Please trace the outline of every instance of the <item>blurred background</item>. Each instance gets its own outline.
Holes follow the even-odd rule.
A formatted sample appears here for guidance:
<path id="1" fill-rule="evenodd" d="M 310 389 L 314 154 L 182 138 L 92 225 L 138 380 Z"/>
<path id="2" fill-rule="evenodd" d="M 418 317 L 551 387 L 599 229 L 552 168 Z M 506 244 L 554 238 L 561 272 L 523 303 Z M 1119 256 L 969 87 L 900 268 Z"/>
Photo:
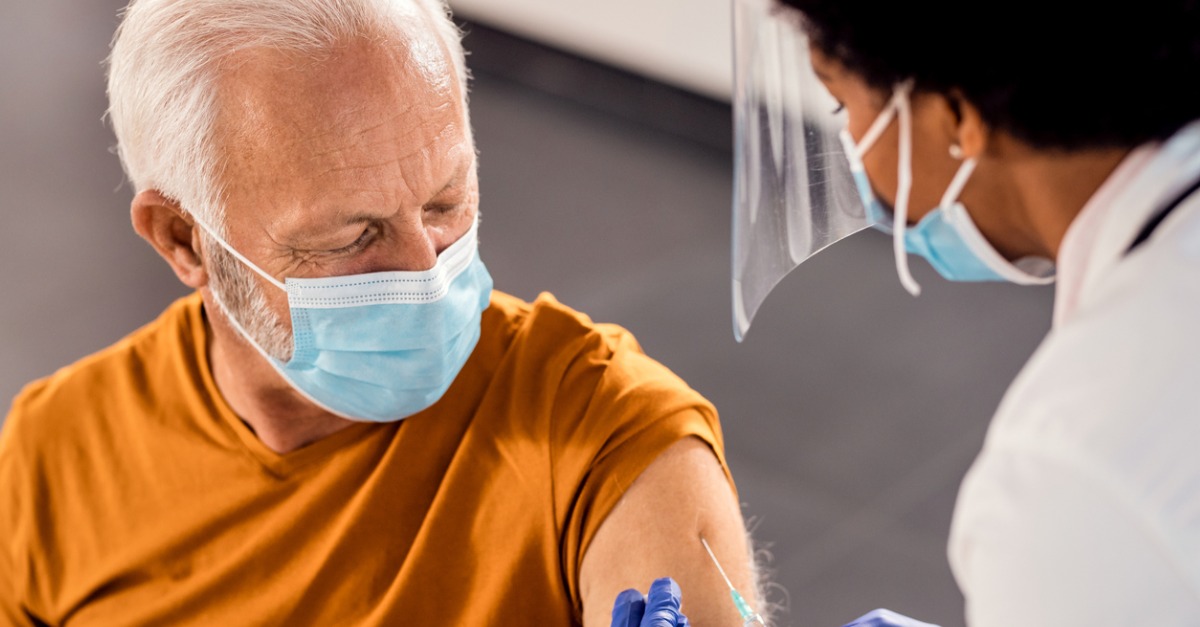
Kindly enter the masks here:
<path id="1" fill-rule="evenodd" d="M 487 216 L 482 252 L 499 288 L 530 300 L 543 290 L 600 320 L 631 328 L 646 349 L 710 398 L 722 413 L 729 458 L 755 538 L 769 551 L 775 600 L 788 604 L 777 624 L 834 627 L 882 605 L 945 626 L 962 625 L 962 602 L 946 563 L 945 544 L 958 483 L 981 445 L 986 426 L 1007 385 L 1049 327 L 1051 290 L 943 283 L 921 261 L 913 264 L 926 293 L 917 300 L 906 295 L 895 277 L 888 238 L 875 233 L 860 233 L 798 268 L 765 303 L 745 344 L 733 342 L 730 305 L 731 126 L 727 101 L 730 70 L 728 0 L 457 0 L 475 78 L 471 102 L 481 155 L 482 210 Z M 41 0 L 0 5 L 0 395 L 6 405 L 24 384 L 104 347 L 153 318 L 185 289 L 128 225 L 128 189 L 101 116 L 106 108 L 102 65 L 123 0 Z"/>

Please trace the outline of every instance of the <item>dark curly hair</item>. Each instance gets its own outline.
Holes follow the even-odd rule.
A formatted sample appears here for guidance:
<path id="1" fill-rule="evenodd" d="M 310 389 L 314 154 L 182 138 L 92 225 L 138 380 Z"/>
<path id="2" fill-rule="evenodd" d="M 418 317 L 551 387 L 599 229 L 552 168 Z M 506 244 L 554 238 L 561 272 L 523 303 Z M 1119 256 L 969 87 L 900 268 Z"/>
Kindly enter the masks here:
<path id="1" fill-rule="evenodd" d="M 959 1 L 778 0 L 802 12 L 802 22 L 815 47 L 886 93 L 898 82 L 912 77 L 916 89 L 947 94 L 957 93 L 980 110 L 985 122 L 1038 148 L 1068 150 L 1129 147 L 1166 138 L 1200 115 L 1200 0 L 1140 0 L 1118 3 L 1075 3 L 1023 0 L 977 4 Z"/>

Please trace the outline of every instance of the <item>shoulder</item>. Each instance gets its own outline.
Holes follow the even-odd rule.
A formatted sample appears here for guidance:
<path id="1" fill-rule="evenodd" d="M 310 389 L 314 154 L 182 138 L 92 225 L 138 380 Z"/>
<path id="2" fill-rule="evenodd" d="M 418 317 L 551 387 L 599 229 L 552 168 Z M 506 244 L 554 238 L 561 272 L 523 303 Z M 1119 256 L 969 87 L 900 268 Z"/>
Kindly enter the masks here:
<path id="1" fill-rule="evenodd" d="M 628 354 L 641 354 L 641 349 L 631 334 L 619 326 L 608 324 L 596 324 L 586 315 L 560 303 L 550 293 L 542 293 L 534 302 L 528 302 L 500 292 L 493 292 L 490 308 L 484 314 L 482 346 L 486 350 L 495 352 L 508 368 L 543 377 L 557 373 L 561 374 L 582 363 L 604 367 Z"/>
<path id="2" fill-rule="evenodd" d="M 1200 438 L 1200 324 L 1200 210 L 1187 217 L 1197 224 L 1193 234 L 1176 223 L 1139 251 L 1120 262 L 1096 282 L 1075 314 L 1052 331 L 1011 386 L 993 423 L 989 439 L 998 442 L 1033 441 L 1051 442 L 1114 462 L 1127 456 L 1168 455 L 1177 460 L 1189 453 L 1180 441 Z"/>
<path id="3" fill-rule="evenodd" d="M 1200 457 L 1193 452 L 1200 433 L 1200 296 L 1200 228 L 1191 232 L 1178 222 L 1140 252 L 1122 261 L 1098 284 L 1074 317 L 1054 329 L 1011 387 L 992 423 L 984 448 L 960 490 L 950 549 L 955 572 L 968 598 L 972 624 L 1077 625 L 1089 613 L 1067 613 L 1070 604 L 1088 604 L 1088 612 L 1157 608 L 1166 614 L 1145 624 L 1180 624 L 1179 617 L 1200 612 L 1200 491 Z M 1018 616 L 1003 609 L 1021 607 L 1032 613 Z M 1005 622 L 986 619 L 996 615 L 1006 616 Z"/>
<path id="4" fill-rule="evenodd" d="M 1185 624 L 1200 611 L 1200 557 L 1200 457 L 1193 452 L 1200 435 L 1200 339 L 1194 324 L 1200 317 L 1200 296 L 1195 275 L 1162 273 L 1152 277 L 1134 267 L 1122 269 L 1080 315 L 1052 332 L 1005 397 L 981 453 L 960 490 L 950 546 L 951 561 L 967 600 L 971 625 L 1101 625 L 1134 610 L 1144 624 Z M 1158 261 L 1142 258 L 1150 267 Z"/>
<path id="5" fill-rule="evenodd" d="M 598 399 L 613 403 L 627 401 L 660 402 L 665 410 L 671 410 L 671 397 L 686 403 L 708 405 L 703 399 L 665 366 L 646 355 L 632 333 L 617 325 L 593 322 L 588 316 L 560 303 L 550 294 L 544 292 L 532 304 L 496 291 L 484 323 L 485 337 L 502 338 L 501 372 L 524 379 L 534 379 L 543 394 L 553 392 L 578 406 Z"/>
<path id="6" fill-rule="evenodd" d="M 665 366 L 645 354 L 631 333 L 616 325 L 595 323 L 585 315 L 559 303 L 547 293 L 529 304 L 498 292 L 493 296 L 490 321 L 485 317 L 485 343 L 502 343 L 503 351 L 494 346 L 482 350 L 495 352 L 494 358 L 480 361 L 496 364 L 489 385 L 489 400 L 506 406 L 520 405 L 523 424 L 545 424 L 552 451 L 587 452 L 576 459 L 582 461 L 597 458 L 616 448 L 658 450 L 683 437 L 695 435 L 719 450 L 722 446 L 718 417 L 712 405 Z"/>
<path id="7" fill-rule="evenodd" d="M 632 335 L 626 330 L 616 325 L 594 323 L 590 317 L 561 303 L 551 293 L 542 293 L 531 303 L 502 292 L 494 291 L 491 300 L 491 305 L 484 315 L 485 330 L 505 337 L 513 344 L 520 344 L 522 348 L 536 347 L 542 350 L 562 349 L 573 340 L 578 341 L 586 339 L 613 350 L 622 346 L 641 351 Z"/>
<path id="8" fill-rule="evenodd" d="M 27 454 L 38 457 L 48 454 L 53 449 L 88 446 L 89 441 L 112 427 L 107 421 L 112 418 L 127 415 L 136 408 L 131 403 L 149 402 L 149 397 L 162 387 L 161 377 L 170 376 L 170 365 L 178 356 L 190 323 L 200 317 L 200 299 L 194 295 L 175 302 L 159 318 L 112 345 L 27 385 L 15 398 L 3 427 L 2 448 L 18 447 L 26 450 Z"/>

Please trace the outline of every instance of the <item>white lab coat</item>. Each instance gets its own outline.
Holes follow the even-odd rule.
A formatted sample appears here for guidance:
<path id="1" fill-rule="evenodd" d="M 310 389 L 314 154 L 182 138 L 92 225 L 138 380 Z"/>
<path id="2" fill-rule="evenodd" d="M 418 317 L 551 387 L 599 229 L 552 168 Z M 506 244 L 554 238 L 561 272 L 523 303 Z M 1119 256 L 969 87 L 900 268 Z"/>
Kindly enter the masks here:
<path id="1" fill-rule="evenodd" d="M 1068 231 L 1060 251 L 1054 325 L 1049 335 L 1008 391 L 991 426 L 983 449 L 960 489 L 948 550 L 952 568 L 967 601 L 967 622 L 971 627 L 1200 626 L 1200 191 L 1181 204 L 1140 248 L 1126 256 L 1126 249 L 1154 213 L 1200 177 L 1200 123 L 1194 123 L 1166 142 L 1134 150 L 1088 203 Z"/>

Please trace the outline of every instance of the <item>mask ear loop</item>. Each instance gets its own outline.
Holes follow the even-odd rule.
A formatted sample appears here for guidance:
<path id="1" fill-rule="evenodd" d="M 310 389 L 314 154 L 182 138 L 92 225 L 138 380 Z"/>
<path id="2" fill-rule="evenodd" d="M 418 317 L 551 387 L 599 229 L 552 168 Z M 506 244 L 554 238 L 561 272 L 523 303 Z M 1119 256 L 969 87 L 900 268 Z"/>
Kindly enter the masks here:
<path id="1" fill-rule="evenodd" d="M 285 292 L 289 291 L 287 286 L 260 268 L 239 252 L 204 222 L 194 215 L 192 215 L 194 223 L 199 226 L 212 238 L 229 253 L 249 268 L 269 282 Z"/>
<path id="2" fill-rule="evenodd" d="M 913 297 L 919 296 L 921 292 L 920 286 L 912 276 L 909 268 L 905 240 L 905 236 L 908 226 L 908 211 L 912 185 L 912 132 L 911 105 L 909 96 L 912 86 L 911 80 L 896 86 L 895 98 L 899 121 L 898 183 L 896 201 L 894 209 L 893 249 L 898 275 L 902 285 Z"/>
<path id="3" fill-rule="evenodd" d="M 859 141 L 855 146 L 857 156 L 860 160 L 873 146 L 887 129 L 896 115 L 898 107 L 898 100 L 897 95 L 893 95 L 893 97 L 882 112 L 878 116 Z"/>
<path id="4" fill-rule="evenodd" d="M 973 172 L 977 164 L 977 160 L 974 158 L 964 160 L 944 194 L 939 205 L 944 211 L 956 202 Z"/>

